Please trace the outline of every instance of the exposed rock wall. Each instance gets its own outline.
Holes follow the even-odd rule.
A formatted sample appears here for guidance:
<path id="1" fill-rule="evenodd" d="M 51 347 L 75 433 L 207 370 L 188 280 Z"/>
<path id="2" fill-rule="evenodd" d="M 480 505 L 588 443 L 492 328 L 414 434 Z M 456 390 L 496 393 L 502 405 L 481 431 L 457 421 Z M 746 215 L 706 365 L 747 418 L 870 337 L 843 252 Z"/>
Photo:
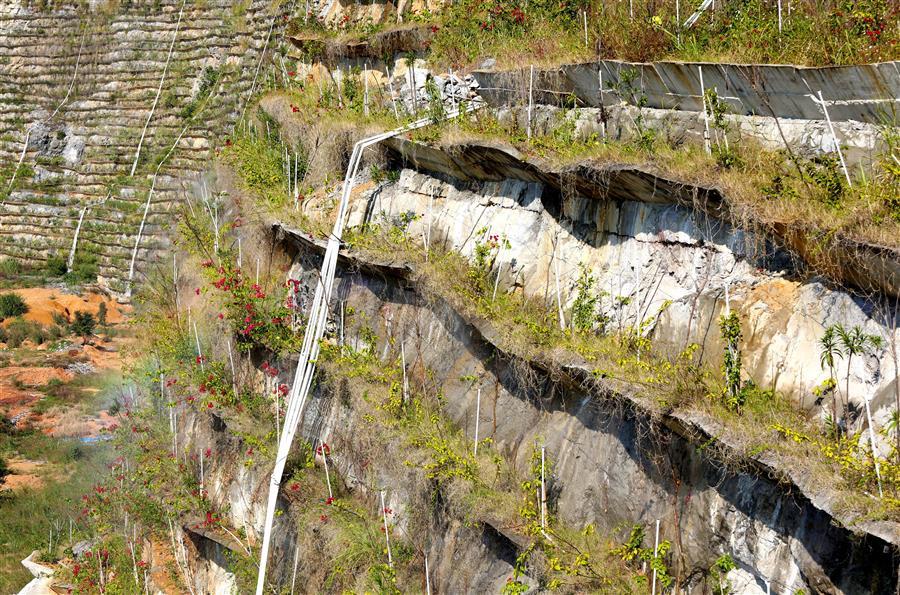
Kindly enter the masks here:
<path id="1" fill-rule="evenodd" d="M 554 303 L 557 268 L 566 311 L 576 296 L 575 283 L 584 264 L 597 279 L 596 291 L 606 292 L 600 304 L 612 330 L 648 320 L 655 343 L 676 351 L 694 341 L 702 346 L 701 357 L 718 365 L 722 349 L 716 322 L 727 300 L 741 315 L 745 338 L 744 369 L 755 382 L 792 396 L 799 405 L 816 410 L 813 389 L 829 376 L 820 366 L 818 341 L 825 327 L 834 323 L 860 327 L 885 339 L 885 347 L 852 363 L 850 383 L 851 400 L 860 408 L 864 398 L 870 398 L 877 425 L 885 423 L 894 404 L 895 364 L 886 346 L 900 339 L 900 330 L 883 325 L 884 315 L 875 306 L 804 272 L 803 262 L 766 237 L 739 230 L 700 209 L 681 203 L 677 193 L 690 191 L 624 169 L 620 177 L 613 168 L 590 189 L 590 176 L 573 177 L 570 183 L 562 173 L 553 185 L 507 153 L 452 148 L 442 151 L 402 142 L 391 145 L 423 171 L 403 169 L 398 183 L 360 194 L 353 204 L 349 222 L 392 220 L 407 212 L 419 215 L 409 226 L 409 235 L 417 241 L 430 232 L 434 243 L 469 256 L 487 235 L 505 235 L 512 247 L 499 251 L 502 290 L 518 290 Z"/>

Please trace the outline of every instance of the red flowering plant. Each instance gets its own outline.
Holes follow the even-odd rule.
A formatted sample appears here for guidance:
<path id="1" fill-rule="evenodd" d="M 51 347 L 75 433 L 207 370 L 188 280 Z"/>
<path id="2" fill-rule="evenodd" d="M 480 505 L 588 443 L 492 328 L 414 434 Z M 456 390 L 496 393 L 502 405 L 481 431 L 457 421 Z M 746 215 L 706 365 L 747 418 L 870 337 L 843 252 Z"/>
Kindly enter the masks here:
<path id="1" fill-rule="evenodd" d="M 270 294 L 259 284 L 245 276 L 232 260 L 225 255 L 217 267 L 212 262 L 204 268 L 204 272 L 213 288 L 224 298 L 222 317 L 228 321 L 235 336 L 238 348 L 249 349 L 255 346 L 260 346 L 275 354 L 296 350 L 299 339 L 290 328 L 291 312 L 279 295 Z"/>

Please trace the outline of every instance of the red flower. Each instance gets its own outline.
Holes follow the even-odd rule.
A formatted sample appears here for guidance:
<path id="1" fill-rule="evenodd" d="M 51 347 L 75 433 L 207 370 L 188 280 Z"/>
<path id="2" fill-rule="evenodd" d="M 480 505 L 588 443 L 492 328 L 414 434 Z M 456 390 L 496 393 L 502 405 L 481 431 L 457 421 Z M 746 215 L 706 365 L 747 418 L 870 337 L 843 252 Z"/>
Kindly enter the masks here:
<path id="1" fill-rule="evenodd" d="M 80 564 L 75 563 L 72 570 L 74 578 L 75 577 L 77 577 L 81 569 L 81 568 Z"/>
<path id="2" fill-rule="evenodd" d="M 317 454 L 322 455 L 324 452 L 324 455 L 330 455 L 330 448 L 328 444 L 326 443 L 322 443 L 317 449 Z"/>
<path id="3" fill-rule="evenodd" d="M 232 141 L 230 139 L 226 139 L 225 145 L 227 146 L 225 147 L 231 147 L 232 145 Z"/>
<path id="4" fill-rule="evenodd" d="M 329 519 L 328 515 L 324 514 L 320 516 L 320 521 L 324 523 L 328 522 Z"/>
<path id="5" fill-rule="evenodd" d="M 290 489 L 290 490 L 295 492 L 299 490 L 300 489 L 300 485 L 297 483 L 295 482 L 291 484 Z"/>
<path id="6" fill-rule="evenodd" d="M 200 288 L 195 288 L 195 294 L 199 296 L 200 294 Z"/>
<path id="7" fill-rule="evenodd" d="M 219 313 L 218 315 L 218 319 L 222 320 L 224 319 L 224 315 L 223 313 Z"/>
<path id="8" fill-rule="evenodd" d="M 385 507 L 383 510 L 384 513 L 389 515 L 392 514 L 392 509 L 388 507 Z"/>
<path id="9" fill-rule="evenodd" d="M 207 409 L 212 409 L 214 406 L 212 402 L 207 403 Z"/>
<path id="10" fill-rule="evenodd" d="M 288 71 L 288 76 L 292 77 L 296 76 L 296 72 L 294 71 Z"/>
<path id="11" fill-rule="evenodd" d="M 431 25 L 430 29 L 432 33 L 436 33 L 439 29 L 439 27 L 435 25 Z"/>
<path id="12" fill-rule="evenodd" d="M 328 505 L 332 505 L 335 499 L 333 498 L 335 497 L 329 497 L 325 500 L 325 504 Z"/>

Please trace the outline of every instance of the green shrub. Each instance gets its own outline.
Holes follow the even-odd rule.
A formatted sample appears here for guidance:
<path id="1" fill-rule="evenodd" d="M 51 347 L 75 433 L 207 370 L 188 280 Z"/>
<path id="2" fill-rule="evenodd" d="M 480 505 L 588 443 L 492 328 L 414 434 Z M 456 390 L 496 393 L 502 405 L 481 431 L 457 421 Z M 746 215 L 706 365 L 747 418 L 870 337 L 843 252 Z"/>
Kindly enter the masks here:
<path id="1" fill-rule="evenodd" d="M 21 346 L 25 339 L 29 339 L 36 345 L 43 344 L 47 337 L 46 333 L 42 325 L 36 322 L 18 318 L 10 323 L 6 328 L 7 340 L 6 338 L 7 347 L 12 348 L 17 348 Z"/>
<path id="2" fill-rule="evenodd" d="M 51 277 L 60 277 L 66 274 L 67 268 L 66 259 L 59 255 L 54 255 L 47 258 L 45 265 L 46 274 Z"/>
<path id="3" fill-rule="evenodd" d="M 8 318 L 22 315 L 28 312 L 29 308 L 22 297 L 16 293 L 5 293 L 0 295 L 0 318 Z"/>
<path id="4" fill-rule="evenodd" d="M 11 258 L 5 258 L 0 261 L 0 276 L 5 277 L 17 277 L 21 272 L 21 264 L 17 259 Z"/>
<path id="5" fill-rule="evenodd" d="M 66 281 L 73 284 L 79 284 L 95 282 L 98 272 L 97 255 L 84 252 L 77 255 L 74 260 L 72 268 L 65 276 Z"/>

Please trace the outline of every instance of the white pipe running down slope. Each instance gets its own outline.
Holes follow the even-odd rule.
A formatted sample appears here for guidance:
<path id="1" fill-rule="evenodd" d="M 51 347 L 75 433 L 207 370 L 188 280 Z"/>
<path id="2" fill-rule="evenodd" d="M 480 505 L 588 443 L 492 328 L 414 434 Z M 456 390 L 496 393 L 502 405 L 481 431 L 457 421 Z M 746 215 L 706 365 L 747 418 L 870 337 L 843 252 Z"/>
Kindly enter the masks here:
<path id="1" fill-rule="evenodd" d="M 346 172 L 338 214 L 329 238 L 313 300 L 296 371 L 288 398 L 287 411 L 270 482 L 256 594 L 263 595 L 267 565 L 278 493 L 287 457 L 300 422 L 313 378 L 320 345 L 328 315 L 328 303 L 330 299 L 349 200 L 360 162 L 365 149 L 396 135 L 432 124 L 432 118 L 425 118 L 391 131 L 362 139 L 355 144 Z M 448 113 L 447 118 L 455 117 L 460 114 L 458 109 Z M 477 109 L 473 104 L 466 111 Z"/>

